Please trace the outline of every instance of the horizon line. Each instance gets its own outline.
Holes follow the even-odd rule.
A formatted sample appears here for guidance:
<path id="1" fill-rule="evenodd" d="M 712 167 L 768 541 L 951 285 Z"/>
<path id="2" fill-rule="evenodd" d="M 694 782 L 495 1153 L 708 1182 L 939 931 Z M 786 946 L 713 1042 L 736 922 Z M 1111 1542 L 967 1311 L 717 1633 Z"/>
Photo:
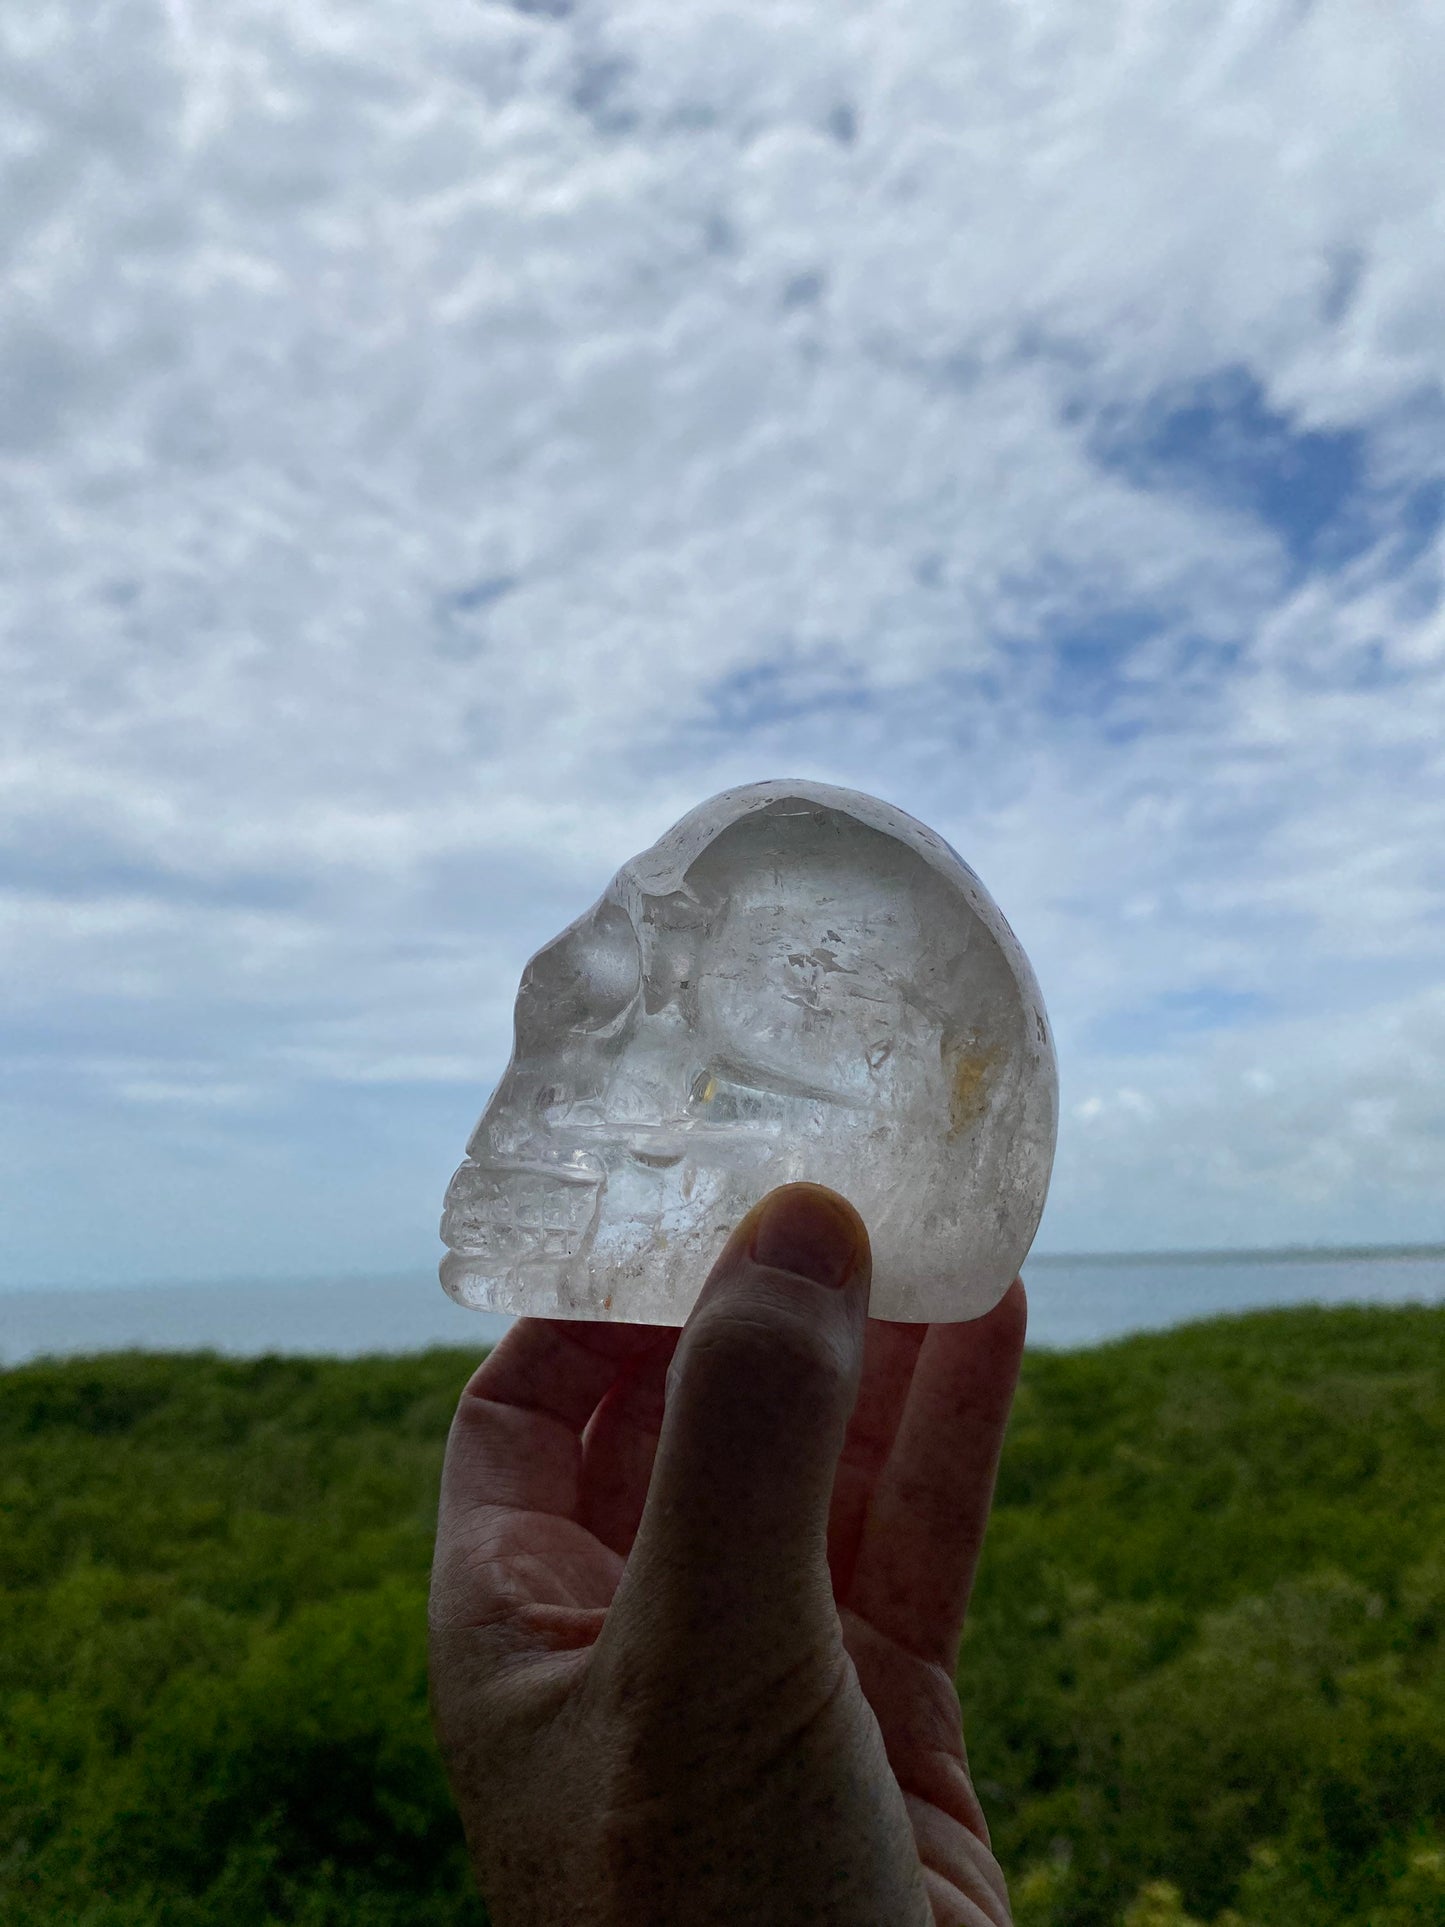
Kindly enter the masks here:
<path id="1" fill-rule="evenodd" d="M 1145 1265 L 1150 1264 L 1307 1262 L 1382 1259 L 1445 1259 L 1445 1242 L 1328 1245 L 1291 1245 L 1263 1247 L 1179 1248 L 1139 1251 L 1115 1251 L 1033 1252 L 1022 1262 L 1026 1265 L 1075 1264 Z"/>
<path id="2" fill-rule="evenodd" d="M 1445 1259 L 1445 1241 L 1390 1244 L 1311 1245 L 1109 1251 L 1030 1252 L 1019 1268 L 1076 1265 L 1137 1267 L 1155 1265 L 1340 1262 L 1379 1259 Z M 0 1283 L 0 1296 L 55 1292 L 93 1292 L 245 1288 L 254 1289 L 390 1284 L 435 1274 L 421 1267 L 381 1272 L 271 1274 L 234 1274 L 201 1278 L 180 1276 L 107 1282 L 98 1280 Z"/>

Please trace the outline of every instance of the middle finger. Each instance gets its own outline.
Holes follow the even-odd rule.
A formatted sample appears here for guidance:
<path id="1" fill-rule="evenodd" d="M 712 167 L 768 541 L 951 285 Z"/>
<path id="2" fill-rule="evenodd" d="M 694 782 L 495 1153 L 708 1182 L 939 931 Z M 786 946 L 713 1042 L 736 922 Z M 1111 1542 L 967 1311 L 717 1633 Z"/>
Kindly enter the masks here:
<path id="1" fill-rule="evenodd" d="M 583 1438 L 577 1519 L 604 1544 L 625 1558 L 630 1552 L 644 1508 L 663 1418 L 666 1375 L 682 1330 L 660 1330 L 656 1342 L 632 1362 L 607 1392 L 590 1420 Z"/>
<path id="2" fill-rule="evenodd" d="M 869 1319 L 866 1335 L 863 1372 L 858 1397 L 849 1423 L 834 1482 L 828 1529 L 828 1560 L 836 1598 L 847 1596 L 868 1509 L 879 1473 L 888 1459 L 907 1400 L 917 1358 L 928 1328 L 926 1324 L 902 1324 Z"/>

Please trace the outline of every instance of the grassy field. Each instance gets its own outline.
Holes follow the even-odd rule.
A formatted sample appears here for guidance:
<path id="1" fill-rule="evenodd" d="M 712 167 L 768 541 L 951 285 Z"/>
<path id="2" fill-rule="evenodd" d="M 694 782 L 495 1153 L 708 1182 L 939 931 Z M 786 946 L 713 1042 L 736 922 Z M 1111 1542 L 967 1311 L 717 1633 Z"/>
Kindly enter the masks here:
<path id="1" fill-rule="evenodd" d="M 1445 1922 L 1445 1310 L 1289 1311 L 1218 1322 L 1078 1353 L 1029 1355 L 960 1679 L 973 1761 L 1014 1891 L 1019 1927 L 1438 1927 Z M 440 1451 L 469 1357 L 438 1353 L 354 1361 L 128 1356 L 29 1365 L 0 1375 L 0 1914 L 13 1927 L 264 1927 L 460 1927 L 482 1923 L 426 1723 L 423 1601 Z"/>

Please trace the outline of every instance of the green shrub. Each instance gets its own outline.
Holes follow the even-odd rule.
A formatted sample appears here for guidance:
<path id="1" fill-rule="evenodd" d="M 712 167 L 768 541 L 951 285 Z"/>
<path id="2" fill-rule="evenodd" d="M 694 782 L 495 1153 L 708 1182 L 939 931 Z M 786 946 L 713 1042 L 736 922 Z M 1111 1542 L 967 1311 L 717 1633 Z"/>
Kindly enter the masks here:
<path id="1" fill-rule="evenodd" d="M 1114 1927 L 1132 1907 L 1233 1927 L 1371 1927 L 1429 1879 L 1429 1857 L 1445 1840 L 1445 1312 L 1396 1309 L 1269 1313 L 1135 1339 L 1083 1354 L 1029 1357 L 960 1672 L 973 1761 L 1004 1867 L 1013 1869 L 1021 1927 Z"/>
<path id="2" fill-rule="evenodd" d="M 1262 1314 L 1128 1341 L 1082 1354 L 1029 1354 L 960 1673 L 972 1758 L 1022 1927 L 1439 1927 L 1445 1898 L 1445 1311 L 1379 1309 Z M 480 1927 L 425 1708 L 424 1603 L 441 1447 L 471 1357 L 439 1353 L 352 1361 L 139 1356 L 38 1363 L 0 1374 L 0 1913 L 17 1927 Z"/>
<path id="3" fill-rule="evenodd" d="M 425 1713 L 425 1594 L 441 1443 L 469 1361 L 452 1355 L 353 1363 L 125 1357 L 32 1366 L 0 1376 L 0 1461 L 6 1465 L 0 1617 L 0 1917 L 21 1927 L 74 1920 L 86 1927 L 264 1927 L 273 1922 L 370 1927 L 483 1923 Z"/>

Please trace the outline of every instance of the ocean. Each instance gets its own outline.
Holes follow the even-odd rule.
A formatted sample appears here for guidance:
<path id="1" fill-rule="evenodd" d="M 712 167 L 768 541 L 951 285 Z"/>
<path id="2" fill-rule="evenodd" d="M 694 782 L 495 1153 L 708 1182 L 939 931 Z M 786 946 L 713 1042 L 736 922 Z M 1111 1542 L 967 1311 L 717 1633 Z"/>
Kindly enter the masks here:
<path id="1" fill-rule="evenodd" d="M 511 1319 L 466 1311 L 448 1300 L 432 1273 L 383 1278 L 0 1291 L 0 1365 L 44 1355 L 73 1355 L 137 1347 L 159 1350 L 214 1350 L 243 1356 L 272 1352 L 344 1356 L 445 1346 L 482 1349 L 504 1333 Z M 1024 1269 L 1030 1300 L 1030 1344 L 1074 1348 L 1220 1314 L 1291 1304 L 1445 1303 L 1445 1249 L 1418 1252 L 1264 1253 L 1032 1258 Z"/>

